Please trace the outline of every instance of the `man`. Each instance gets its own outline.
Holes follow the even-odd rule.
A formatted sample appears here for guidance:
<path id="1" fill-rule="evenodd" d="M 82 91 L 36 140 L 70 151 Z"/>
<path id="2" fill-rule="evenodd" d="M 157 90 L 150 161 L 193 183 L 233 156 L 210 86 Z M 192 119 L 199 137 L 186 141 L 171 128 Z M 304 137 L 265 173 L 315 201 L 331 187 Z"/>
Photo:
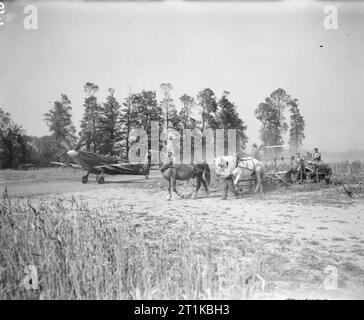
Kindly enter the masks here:
<path id="1" fill-rule="evenodd" d="M 226 200 L 227 199 L 227 195 L 229 189 L 237 199 L 239 196 L 238 192 L 235 189 L 233 177 L 231 174 L 230 176 L 221 178 L 222 184 L 222 200 Z"/>
<path id="2" fill-rule="evenodd" d="M 175 160 L 173 156 L 173 152 L 170 150 L 168 150 L 167 155 L 167 157 L 162 168 L 161 169 L 162 174 L 165 170 L 166 170 L 171 166 L 172 166 L 175 161 Z"/>
<path id="3" fill-rule="evenodd" d="M 321 160 L 321 154 L 319 153 L 318 148 L 314 148 L 313 158 L 313 162 L 314 161 L 320 162 Z"/>
<path id="4" fill-rule="evenodd" d="M 261 159 L 260 151 L 256 143 L 255 142 L 252 146 L 252 157 L 260 161 Z"/>
<path id="5" fill-rule="evenodd" d="M 294 158 L 294 169 L 299 171 L 300 169 L 301 171 L 301 167 L 303 160 L 302 162 L 303 158 L 302 160 L 301 156 L 299 152 L 297 152 Z"/>
<path id="6" fill-rule="evenodd" d="M 216 175 L 220 178 L 222 190 L 222 200 L 226 200 L 227 198 L 227 194 L 229 189 L 234 194 L 237 199 L 239 195 L 238 193 L 235 189 L 232 171 L 231 168 L 228 167 L 228 163 L 223 160 L 223 156 L 219 158 L 215 158 L 215 171 Z"/>
<path id="7" fill-rule="evenodd" d="M 173 164 L 175 159 L 174 160 L 173 153 L 171 150 L 169 150 L 167 156 L 167 158 L 166 163 Z"/>
<path id="8" fill-rule="evenodd" d="M 301 162 L 301 156 L 299 152 L 297 152 L 295 158 L 295 162 L 298 164 L 302 163 Z"/>

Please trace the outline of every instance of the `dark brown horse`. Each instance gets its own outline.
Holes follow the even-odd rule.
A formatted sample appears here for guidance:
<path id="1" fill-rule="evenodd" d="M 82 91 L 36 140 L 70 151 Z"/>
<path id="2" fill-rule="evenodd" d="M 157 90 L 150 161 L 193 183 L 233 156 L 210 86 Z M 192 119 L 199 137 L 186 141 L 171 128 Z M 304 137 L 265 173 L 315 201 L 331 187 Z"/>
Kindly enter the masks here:
<path id="1" fill-rule="evenodd" d="M 183 198 L 183 195 L 178 192 L 176 188 L 176 180 L 186 181 L 192 178 L 196 178 L 196 187 L 194 197 L 195 199 L 202 183 L 207 194 L 209 194 L 208 187 L 206 186 L 210 184 L 210 169 L 208 164 L 203 163 L 194 165 L 184 164 L 174 164 L 169 162 L 163 165 L 160 170 L 164 178 L 169 181 L 169 185 L 168 189 L 169 193 L 169 197 L 168 200 L 170 200 L 172 196 L 171 193 L 171 187 L 173 187 L 173 190 L 178 196 Z M 203 178 L 203 174 L 205 174 L 205 179 Z"/>

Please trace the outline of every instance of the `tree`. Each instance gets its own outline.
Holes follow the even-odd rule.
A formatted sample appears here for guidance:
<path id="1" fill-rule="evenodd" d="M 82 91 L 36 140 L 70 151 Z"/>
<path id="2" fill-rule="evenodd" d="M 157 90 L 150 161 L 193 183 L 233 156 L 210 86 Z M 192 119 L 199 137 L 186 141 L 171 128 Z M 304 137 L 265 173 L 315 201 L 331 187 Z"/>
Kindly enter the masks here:
<path id="1" fill-rule="evenodd" d="M 161 102 L 161 105 L 165 107 L 165 112 L 166 118 L 165 116 L 166 122 L 166 128 L 168 129 L 170 126 L 169 120 L 170 118 L 170 114 L 175 108 L 173 104 L 173 100 L 170 93 L 173 89 L 173 85 L 170 83 L 162 83 L 160 86 L 160 88 L 162 92 L 163 98 Z"/>
<path id="2" fill-rule="evenodd" d="M 136 93 L 132 94 L 130 98 L 131 100 L 131 104 L 133 111 L 137 115 L 133 122 L 137 124 L 141 128 L 150 133 L 150 129 L 151 121 L 160 121 L 164 122 L 162 119 L 162 108 L 158 104 L 156 97 L 156 91 L 148 91 L 144 90 L 140 93 Z"/>
<path id="3" fill-rule="evenodd" d="M 191 116 L 192 112 L 192 106 L 193 108 L 195 102 L 193 97 L 187 94 L 184 94 L 179 98 L 183 105 L 182 108 L 179 113 L 180 122 L 184 129 L 193 129 L 196 127 L 197 121 Z"/>
<path id="4" fill-rule="evenodd" d="M 287 131 L 288 127 L 285 121 L 284 112 L 285 108 L 289 105 L 291 99 L 284 89 L 278 89 L 273 91 L 269 97 L 265 98 L 264 102 L 260 103 L 255 111 L 255 115 L 258 120 L 261 121 L 262 125 L 260 132 L 261 139 L 264 146 L 277 145 L 283 144 L 283 134 Z"/>
<path id="5" fill-rule="evenodd" d="M 99 151 L 104 154 L 108 154 L 113 155 L 119 154 L 120 150 L 116 150 L 116 145 L 122 138 L 122 132 L 121 127 L 122 123 L 121 118 L 120 104 L 114 97 L 115 90 L 111 88 L 109 90 L 109 94 L 100 110 L 99 128 L 102 133 L 100 141 Z"/>
<path id="6" fill-rule="evenodd" d="M 281 133 L 280 126 L 279 113 L 277 109 L 275 109 L 270 99 L 266 97 L 265 102 L 259 104 L 258 108 L 255 111 L 255 115 L 258 120 L 262 122 L 262 126 L 260 130 L 260 137 L 262 141 L 264 146 L 280 145 L 284 142 Z"/>
<path id="7" fill-rule="evenodd" d="M 147 133 L 148 137 L 148 148 L 150 148 L 151 134 L 151 121 L 159 121 L 159 131 L 163 130 L 164 120 L 162 114 L 162 108 L 158 104 L 155 91 L 148 91 L 144 90 L 139 93 L 135 93 L 130 96 L 131 112 L 132 117 L 131 122 L 136 128 L 144 129 Z"/>
<path id="8" fill-rule="evenodd" d="M 214 93 L 211 89 L 207 88 L 198 93 L 197 96 L 197 101 L 201 108 L 202 132 L 206 128 L 210 128 L 214 129 L 218 128 L 218 121 L 216 111 L 217 113 L 217 104 L 216 97 Z"/>
<path id="9" fill-rule="evenodd" d="M 169 112 L 169 119 L 170 127 L 177 131 L 182 132 L 183 129 L 180 116 L 175 107 L 173 107 Z"/>
<path id="10" fill-rule="evenodd" d="M 304 119 L 299 110 L 298 105 L 299 103 L 297 99 L 293 99 L 295 100 L 290 101 L 290 114 L 291 112 L 290 119 L 289 142 L 290 148 L 293 152 L 297 152 L 300 147 L 302 144 L 305 137 L 304 131 L 305 127 L 305 123 Z"/>
<path id="11" fill-rule="evenodd" d="M 15 166 L 22 162 L 24 156 L 22 152 L 23 150 L 23 143 L 22 136 L 24 132 L 22 128 L 18 125 L 11 119 L 11 115 L 0 108 L 0 167 Z"/>
<path id="12" fill-rule="evenodd" d="M 72 110 L 71 106 L 71 102 L 65 94 L 61 94 L 61 101 L 55 101 L 52 108 L 48 112 L 44 114 L 44 118 L 50 131 L 59 145 L 65 142 L 67 146 L 75 144 L 76 139 L 75 135 L 76 129 L 72 122 L 72 116 L 71 112 Z"/>
<path id="13" fill-rule="evenodd" d="M 271 93 L 270 98 L 273 104 L 274 108 L 278 111 L 281 128 L 281 133 L 283 134 L 287 132 L 288 128 L 288 126 L 285 120 L 284 112 L 287 107 L 290 103 L 292 98 L 287 93 L 284 89 L 279 88 Z"/>
<path id="14" fill-rule="evenodd" d="M 27 163 L 36 165 L 41 166 L 48 166 L 51 161 L 64 162 L 64 161 L 73 162 L 73 160 L 69 157 L 65 151 L 60 150 L 58 143 L 54 135 L 50 135 L 39 137 L 23 135 L 22 137 L 23 145 L 22 143 L 23 151 L 22 163 Z"/>
<path id="15" fill-rule="evenodd" d="M 55 137 L 51 135 L 52 136 L 43 136 L 39 138 L 38 145 L 38 152 L 40 155 L 41 159 L 40 163 L 42 164 L 40 165 L 47 165 L 52 161 L 62 161 L 61 157 L 63 153 L 59 148 L 56 141 Z"/>
<path id="16" fill-rule="evenodd" d="M 124 108 L 121 110 L 122 132 L 123 141 L 122 144 L 124 151 L 124 152 L 126 159 L 129 152 L 130 147 L 129 143 L 130 133 L 132 129 L 136 126 L 138 115 L 132 105 L 131 99 L 131 95 L 129 92 L 129 95 L 125 100 L 123 103 Z"/>
<path id="17" fill-rule="evenodd" d="M 40 145 L 40 138 L 33 136 L 22 135 L 23 145 L 23 152 L 24 156 L 23 159 L 24 163 L 27 163 L 37 165 L 44 165 L 48 164 L 53 160 L 46 159 L 42 157 Z"/>
<path id="18" fill-rule="evenodd" d="M 220 128 L 229 129 L 236 129 L 237 132 L 236 137 L 236 150 L 242 152 L 245 148 L 248 139 L 246 135 L 246 131 L 247 127 L 244 122 L 240 117 L 236 110 L 235 104 L 231 102 L 228 98 L 229 92 L 224 91 L 223 95 L 219 101 L 218 100 L 218 105 L 219 109 L 218 116 Z"/>
<path id="19" fill-rule="evenodd" d="M 84 89 L 86 96 L 84 103 L 84 107 L 85 109 L 82 121 L 81 122 L 81 130 L 80 135 L 86 146 L 86 150 L 89 151 L 94 150 L 92 151 L 96 153 L 98 150 L 100 139 L 101 137 L 99 127 L 99 122 L 101 110 L 101 106 L 97 103 L 97 99 L 94 94 L 98 91 L 99 87 L 92 83 L 88 82 L 84 85 Z"/>

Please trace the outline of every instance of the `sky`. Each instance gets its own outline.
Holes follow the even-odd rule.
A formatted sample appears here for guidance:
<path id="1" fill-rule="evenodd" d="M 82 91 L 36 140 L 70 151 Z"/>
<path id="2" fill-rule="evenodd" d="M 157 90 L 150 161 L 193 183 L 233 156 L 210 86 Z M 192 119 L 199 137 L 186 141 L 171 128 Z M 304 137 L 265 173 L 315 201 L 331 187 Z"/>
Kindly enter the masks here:
<path id="1" fill-rule="evenodd" d="M 27 134 L 41 136 L 49 133 L 42 116 L 64 92 L 72 100 L 73 118 L 77 128 L 82 117 L 84 96 L 83 85 L 87 82 L 93 82 L 100 86 L 99 99 L 104 100 L 110 87 L 116 89 L 115 96 L 122 102 L 130 91 L 155 90 L 161 100 L 159 85 L 165 82 L 173 83 L 172 96 L 178 109 L 180 105 L 178 98 L 185 93 L 195 96 L 202 89 L 211 88 L 219 98 L 225 89 L 230 92 L 230 99 L 236 104 L 238 113 L 248 126 L 249 145 L 259 141 L 260 122 L 254 118 L 254 109 L 275 89 L 282 88 L 299 101 L 299 106 L 306 123 L 304 147 L 308 149 L 318 146 L 321 150 L 332 151 L 363 149 L 364 115 L 364 66 L 364 2 L 330 2 L 338 7 L 338 30 L 324 29 L 324 8 L 329 2 L 287 1 L 275 2 L 187 3 L 180 1 L 150 3 L 34 2 L 38 10 L 38 30 L 25 30 L 23 8 L 28 2 L 5 3 L 6 21 L 0 28 L 0 107 L 11 113 L 14 120 L 23 126 Z"/>

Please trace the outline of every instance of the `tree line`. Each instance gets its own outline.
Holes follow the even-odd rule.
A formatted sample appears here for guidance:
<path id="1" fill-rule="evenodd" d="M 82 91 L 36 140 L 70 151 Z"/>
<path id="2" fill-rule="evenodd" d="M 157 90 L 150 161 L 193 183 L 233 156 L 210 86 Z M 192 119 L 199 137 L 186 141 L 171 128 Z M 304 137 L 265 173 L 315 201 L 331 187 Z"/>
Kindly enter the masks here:
<path id="1" fill-rule="evenodd" d="M 120 156 L 126 159 L 130 148 L 130 136 L 132 128 L 140 128 L 145 130 L 150 138 L 151 121 L 159 121 L 160 131 L 167 128 L 172 128 L 182 134 L 183 129 L 197 129 L 202 131 L 209 128 L 214 129 L 237 129 L 236 150 L 244 153 L 248 139 L 246 134 L 247 126 L 237 111 L 237 107 L 229 98 L 229 91 L 224 91 L 221 97 L 217 97 L 212 89 L 206 88 L 200 91 L 194 96 L 186 93 L 178 98 L 178 108 L 173 98 L 173 86 L 169 83 L 160 84 L 161 101 L 157 101 L 157 91 L 147 90 L 131 93 L 121 102 L 116 99 L 114 89 L 110 88 L 105 101 L 100 101 L 98 96 L 99 86 L 88 81 L 83 87 L 85 96 L 83 104 L 84 111 L 78 134 L 72 119 L 72 106 L 71 101 L 66 94 L 61 94 L 60 99 L 54 101 L 49 111 L 44 114 L 44 119 L 50 131 L 50 135 L 40 137 L 28 136 L 22 128 L 12 120 L 10 114 L 0 108 L 0 167 L 10 167 L 28 163 L 41 166 L 47 165 L 51 161 L 62 161 L 66 160 L 65 150 L 81 147 L 87 151 L 114 156 Z M 255 111 L 255 116 L 262 123 L 261 132 L 262 146 L 277 144 L 283 144 L 283 136 L 289 128 L 289 144 L 296 149 L 300 147 L 304 138 L 304 120 L 298 107 L 298 100 L 290 97 L 284 89 L 277 89 L 259 105 Z M 286 124 L 285 111 L 288 107 L 290 112 L 290 125 Z"/>
<path id="2" fill-rule="evenodd" d="M 264 102 L 260 103 L 255 110 L 255 116 L 261 123 L 260 136 L 262 143 L 262 147 L 269 146 L 277 146 L 285 144 L 283 137 L 289 129 L 289 137 L 288 144 L 292 153 L 298 151 L 302 145 L 305 137 L 304 131 L 305 129 L 305 122 L 299 108 L 299 103 L 298 99 L 292 97 L 283 89 L 279 88 L 271 93 L 270 96 L 265 98 Z M 288 125 L 285 114 L 287 109 L 289 109 L 290 117 L 289 125 Z"/>

